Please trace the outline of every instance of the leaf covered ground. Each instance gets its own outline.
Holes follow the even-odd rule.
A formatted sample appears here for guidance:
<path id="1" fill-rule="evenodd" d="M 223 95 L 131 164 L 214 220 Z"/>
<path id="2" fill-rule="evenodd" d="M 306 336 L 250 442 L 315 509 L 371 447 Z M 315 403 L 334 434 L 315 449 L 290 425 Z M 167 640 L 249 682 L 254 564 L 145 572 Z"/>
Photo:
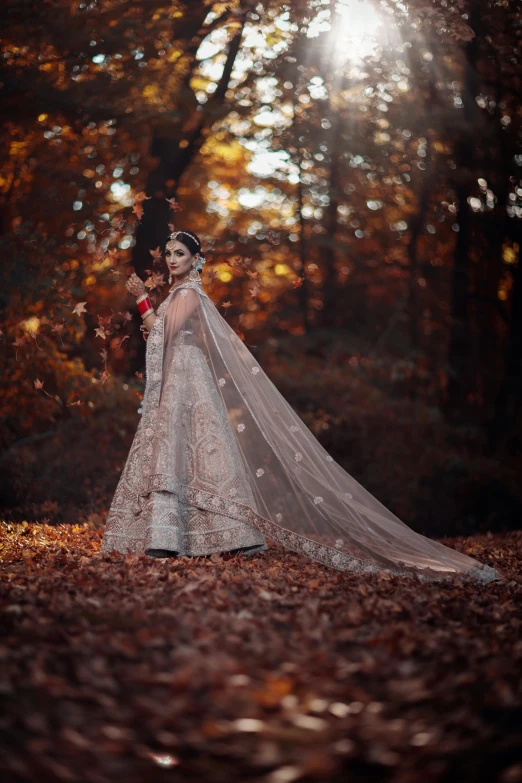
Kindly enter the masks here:
<path id="1" fill-rule="evenodd" d="M 506 582 L 478 585 L 459 579 L 446 586 L 384 575 L 355 575 L 331 570 L 276 546 L 254 557 L 231 556 L 166 560 L 99 553 L 103 531 L 89 525 L 2 524 L 0 659 L 0 764 L 3 781 L 72 781 L 100 783 L 119 781 L 181 781 L 291 783 L 295 781 L 430 783 L 435 781 L 519 783 L 522 779 L 522 578 L 522 531 L 443 541 L 505 572 Z"/>

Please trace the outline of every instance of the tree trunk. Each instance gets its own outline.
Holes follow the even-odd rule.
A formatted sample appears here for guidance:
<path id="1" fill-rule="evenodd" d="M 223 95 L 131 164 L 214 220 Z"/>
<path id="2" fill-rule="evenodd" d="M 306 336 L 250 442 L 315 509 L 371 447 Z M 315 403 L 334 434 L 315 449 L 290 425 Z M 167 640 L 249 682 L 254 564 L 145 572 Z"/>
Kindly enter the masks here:
<path id="1" fill-rule="evenodd" d="M 517 242 L 519 249 L 519 259 L 512 271 L 513 282 L 509 341 L 507 346 L 504 377 L 495 404 L 495 413 L 489 425 L 489 440 L 491 448 L 496 448 L 507 441 L 508 448 L 513 453 L 522 451 L 522 439 L 520 433 L 515 431 L 519 414 L 522 408 L 522 265 L 520 254 L 522 247 L 522 229 L 518 224 L 517 219 L 512 220 L 512 240 Z"/>
<path id="2" fill-rule="evenodd" d="M 456 151 L 458 181 L 455 189 L 458 212 L 458 220 L 459 230 L 457 235 L 452 282 L 451 307 L 451 326 L 448 361 L 449 371 L 446 412 L 449 417 L 459 417 L 469 408 L 467 399 L 470 389 L 470 382 L 472 371 L 470 360 L 470 329 L 468 317 L 469 283 L 469 259 L 471 239 L 471 217 L 467 200 L 471 194 L 472 168 L 474 163 L 473 142 L 476 131 L 476 123 L 478 110 L 475 98 L 479 91 L 475 67 L 477 56 L 477 37 L 466 46 L 465 76 L 463 94 L 465 126 L 458 141 Z"/>
<path id="3" fill-rule="evenodd" d="M 297 290 L 298 292 L 299 304 L 303 319 L 303 323 L 305 334 L 310 330 L 310 319 L 308 310 L 309 294 L 309 283 L 306 271 L 307 252 L 306 231 L 306 223 L 303 213 L 303 189 L 301 175 L 302 175 L 301 164 L 301 158 L 299 155 L 299 179 L 297 187 L 298 193 L 298 208 L 300 232 L 299 235 L 299 251 L 301 266 L 301 275 L 303 279 L 302 285 Z"/>
<path id="4" fill-rule="evenodd" d="M 410 242 L 408 246 L 408 255 L 410 267 L 410 274 L 408 292 L 407 308 L 409 320 L 411 347 L 416 351 L 419 346 L 417 300 L 417 274 L 419 269 L 418 244 L 426 216 L 432 184 L 431 177 L 431 149 L 428 141 L 426 161 L 426 170 L 421 175 L 420 193 L 418 195 L 418 208 L 416 213 L 410 221 L 411 229 Z"/>
<path id="5" fill-rule="evenodd" d="M 133 249 L 132 260 L 135 271 L 141 278 L 152 263 L 150 250 L 158 247 L 163 248 L 170 232 L 168 225 L 174 215 L 166 199 L 175 198 L 180 179 L 200 150 L 215 120 L 224 115 L 228 109 L 224 99 L 228 87 L 233 66 L 240 48 L 246 17 L 242 25 L 230 42 L 225 66 L 217 89 L 207 104 L 195 106 L 195 110 L 184 122 L 177 138 L 154 136 L 151 143 L 151 153 L 160 159 L 157 167 L 149 173 L 145 191 L 150 200 L 143 201 L 143 215 L 136 231 L 136 243 Z M 143 367 L 144 345 L 137 322 L 135 332 L 131 338 L 135 351 L 129 350 L 129 356 L 135 354 L 131 373 Z"/>

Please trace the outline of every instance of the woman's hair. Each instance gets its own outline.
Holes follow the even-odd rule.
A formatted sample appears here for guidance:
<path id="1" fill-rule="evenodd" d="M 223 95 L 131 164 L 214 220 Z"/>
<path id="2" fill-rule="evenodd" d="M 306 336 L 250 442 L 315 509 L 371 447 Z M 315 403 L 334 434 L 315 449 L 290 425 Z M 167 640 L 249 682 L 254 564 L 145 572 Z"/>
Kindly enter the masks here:
<path id="1" fill-rule="evenodd" d="M 202 267 L 205 262 L 205 258 L 202 251 L 201 242 L 198 236 L 193 232 L 185 230 L 181 230 L 171 233 L 169 241 L 174 241 L 175 239 L 183 243 L 188 249 L 192 255 L 199 253 L 200 258 L 196 266 L 197 271 L 201 271 Z"/>

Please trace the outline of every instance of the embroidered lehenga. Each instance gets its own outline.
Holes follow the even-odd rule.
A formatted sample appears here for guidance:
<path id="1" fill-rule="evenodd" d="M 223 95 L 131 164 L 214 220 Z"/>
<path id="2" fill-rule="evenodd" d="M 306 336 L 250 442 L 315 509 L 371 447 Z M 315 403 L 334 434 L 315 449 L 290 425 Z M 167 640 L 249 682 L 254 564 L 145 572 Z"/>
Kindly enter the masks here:
<path id="1" fill-rule="evenodd" d="M 439 582 L 462 574 L 485 583 L 503 578 L 499 572 L 464 554 L 418 534 L 394 516 L 329 456 L 263 371 L 251 353 L 216 308 L 198 279 L 176 284 L 159 307 L 147 341 L 146 381 L 141 418 L 108 514 L 102 549 L 137 554 L 206 555 L 214 552 L 239 551 L 249 554 L 268 549 L 267 538 L 328 566 L 341 570 L 370 573 L 385 572 Z"/>

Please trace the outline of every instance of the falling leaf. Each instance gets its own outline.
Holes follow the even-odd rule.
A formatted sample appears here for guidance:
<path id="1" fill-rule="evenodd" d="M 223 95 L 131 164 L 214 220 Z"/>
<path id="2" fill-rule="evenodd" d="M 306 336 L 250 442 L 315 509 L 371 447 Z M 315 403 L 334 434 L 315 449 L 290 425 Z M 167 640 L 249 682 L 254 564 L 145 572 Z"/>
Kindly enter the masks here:
<path id="1" fill-rule="evenodd" d="M 78 315 L 80 315 L 86 312 L 87 312 L 85 306 L 88 302 L 79 302 L 75 307 L 72 312 Z"/>
<path id="2" fill-rule="evenodd" d="M 178 203 L 174 197 L 173 197 L 169 199 L 165 199 L 169 204 L 171 209 L 176 212 L 181 211 L 182 211 L 182 206 Z"/>
<path id="3" fill-rule="evenodd" d="M 132 207 L 132 211 L 137 217 L 139 222 L 140 220 L 141 222 L 142 215 L 143 217 L 144 211 L 140 204 L 136 204 Z"/>
<path id="4" fill-rule="evenodd" d="M 44 384 L 42 380 L 36 379 L 34 382 L 35 389 L 38 389 L 36 390 L 42 389 Z"/>
<path id="5" fill-rule="evenodd" d="M 141 203 L 145 200 L 149 200 L 153 197 L 148 197 L 145 192 L 141 191 L 142 192 L 137 193 L 134 197 L 135 202 Z"/>
<path id="6" fill-rule="evenodd" d="M 119 350 L 125 340 L 130 339 L 130 335 L 128 334 L 127 334 L 122 337 L 122 338 L 116 345 L 114 349 L 115 350 Z"/>
<path id="7" fill-rule="evenodd" d="M 156 288 L 160 288 L 164 285 L 165 281 L 164 274 L 157 272 L 153 271 L 150 276 L 145 282 L 145 286 L 153 291 Z"/>

